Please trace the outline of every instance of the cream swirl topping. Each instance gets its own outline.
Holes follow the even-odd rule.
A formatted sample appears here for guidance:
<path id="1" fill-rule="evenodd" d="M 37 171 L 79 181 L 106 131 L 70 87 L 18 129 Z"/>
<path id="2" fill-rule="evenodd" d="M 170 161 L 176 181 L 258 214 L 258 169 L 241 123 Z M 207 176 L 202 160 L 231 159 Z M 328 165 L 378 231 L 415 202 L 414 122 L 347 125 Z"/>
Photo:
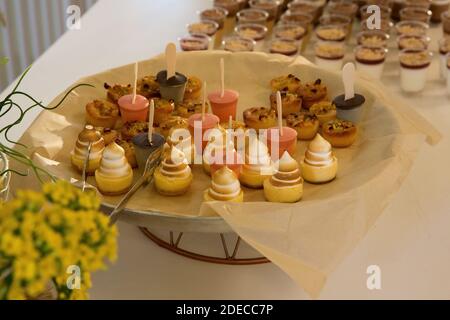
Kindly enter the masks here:
<path id="1" fill-rule="evenodd" d="M 244 170 L 261 173 L 259 174 L 264 175 L 272 175 L 274 170 L 273 169 L 273 165 L 267 146 L 262 142 L 256 138 L 256 139 L 252 141 L 248 149 L 246 156 L 246 162 L 244 166 L 243 165 Z"/>
<path id="2" fill-rule="evenodd" d="M 211 187 L 208 192 L 210 197 L 218 201 L 227 201 L 231 200 L 235 198 L 240 194 L 241 190 L 240 184 L 237 177 L 233 171 L 225 166 L 220 169 L 213 174 Z"/>
<path id="3" fill-rule="evenodd" d="M 85 127 L 85 128 L 78 136 L 74 149 L 72 153 L 74 157 L 84 160 L 88 153 L 88 149 L 89 143 L 93 143 L 92 144 L 90 155 L 88 159 L 93 160 L 101 158 L 105 145 L 104 141 L 100 133 L 91 126 L 89 125 Z"/>
<path id="4" fill-rule="evenodd" d="M 327 166 L 331 165 L 334 160 L 333 154 L 332 152 L 332 148 L 329 142 L 324 139 L 320 134 L 317 134 L 315 138 L 312 140 L 305 153 L 305 157 L 304 161 L 308 164 L 314 166 Z"/>
<path id="5" fill-rule="evenodd" d="M 172 146 L 166 157 L 163 160 L 160 166 L 160 170 L 161 174 L 167 177 L 173 177 L 171 178 L 179 177 L 183 177 L 187 176 L 191 174 L 191 169 L 188 164 L 188 161 L 184 153 L 176 147 Z"/>
<path id="6" fill-rule="evenodd" d="M 301 174 L 300 173 L 299 166 L 296 160 L 291 157 L 289 153 L 285 151 L 282 157 L 276 162 L 277 169 L 276 173 L 272 176 L 270 181 L 274 186 L 283 187 L 289 187 L 298 184 L 302 182 Z"/>
<path id="7" fill-rule="evenodd" d="M 130 172 L 132 170 L 125 156 L 125 152 L 123 148 L 116 143 L 112 142 L 105 148 L 99 170 L 100 173 L 106 176 L 115 177 L 120 177 L 127 176 Z"/>

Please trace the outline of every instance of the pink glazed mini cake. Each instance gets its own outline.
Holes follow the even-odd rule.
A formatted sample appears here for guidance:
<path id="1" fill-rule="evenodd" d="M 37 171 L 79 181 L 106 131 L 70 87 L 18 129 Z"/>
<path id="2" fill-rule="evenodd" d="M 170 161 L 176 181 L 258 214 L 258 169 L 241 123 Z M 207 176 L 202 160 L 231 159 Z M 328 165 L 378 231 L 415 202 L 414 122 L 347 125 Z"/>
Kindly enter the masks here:
<path id="1" fill-rule="evenodd" d="M 212 112 L 220 118 L 220 122 L 228 122 L 230 116 L 231 116 L 234 121 L 236 118 L 236 112 L 239 95 L 238 91 L 230 90 L 224 90 L 224 95 L 225 96 L 221 97 L 221 92 L 220 90 L 212 92 L 208 95 L 208 99 L 211 104 Z"/>
<path id="2" fill-rule="evenodd" d="M 143 121 L 144 122 L 148 120 L 149 102 L 145 97 L 140 95 L 136 95 L 135 101 L 133 104 L 133 95 L 125 95 L 118 100 L 118 104 L 121 112 L 121 117 L 124 122 Z"/>

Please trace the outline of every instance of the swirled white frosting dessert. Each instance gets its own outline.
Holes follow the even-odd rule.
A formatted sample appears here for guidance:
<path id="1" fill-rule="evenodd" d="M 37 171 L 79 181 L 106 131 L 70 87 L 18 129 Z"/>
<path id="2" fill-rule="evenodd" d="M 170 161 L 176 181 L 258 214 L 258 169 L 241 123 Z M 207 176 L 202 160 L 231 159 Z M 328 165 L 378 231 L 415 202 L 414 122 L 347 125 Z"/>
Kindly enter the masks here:
<path id="1" fill-rule="evenodd" d="M 234 144 L 232 139 L 227 138 L 225 133 L 219 129 L 214 129 L 210 136 L 210 140 L 206 146 L 203 152 L 203 167 L 206 173 L 211 174 L 211 164 L 225 164 L 227 152 L 228 153 L 232 154 L 234 150 Z"/>
<path id="2" fill-rule="evenodd" d="M 241 173 L 239 177 L 240 182 L 245 186 L 252 188 L 262 188 L 264 181 L 271 176 L 274 172 L 273 164 L 267 147 L 263 142 L 256 138 L 254 138 L 250 143 L 245 156 L 245 163 L 242 167 Z"/>
<path id="3" fill-rule="evenodd" d="M 93 175 L 95 171 L 100 165 L 102 154 L 105 148 L 105 143 L 100 132 L 94 129 L 94 126 L 88 125 L 79 133 L 74 149 L 71 154 L 71 161 L 73 166 L 81 173 L 83 169 L 85 161 L 88 155 L 88 148 L 90 143 L 92 143 L 91 150 L 89 156 L 89 160 L 86 173 L 89 175 Z"/>
<path id="4" fill-rule="evenodd" d="M 211 187 L 204 191 L 204 201 L 220 201 L 239 202 L 243 202 L 243 192 L 240 185 L 239 181 L 236 175 L 232 170 L 225 166 L 220 169 L 213 174 L 212 178 Z"/>
<path id="5" fill-rule="evenodd" d="M 297 202 L 302 199 L 303 191 L 303 181 L 297 161 L 286 151 L 276 163 L 276 173 L 270 178 L 264 181 L 264 192 L 266 199 L 271 202 L 292 203 Z"/>
<path id="6" fill-rule="evenodd" d="M 119 195 L 128 191 L 132 184 L 133 178 L 133 171 L 125 156 L 125 152 L 123 148 L 113 141 L 104 150 L 100 166 L 95 173 L 95 177 L 97 184 L 97 186 L 101 193 L 108 195 Z"/>
<path id="7" fill-rule="evenodd" d="M 338 168 L 338 159 L 333 155 L 331 144 L 319 134 L 311 141 L 306 151 L 304 159 L 300 162 L 303 178 L 310 183 L 324 183 L 333 180 L 336 176 Z"/>
<path id="8" fill-rule="evenodd" d="M 167 196 L 174 196 L 181 195 L 188 191 L 193 179 L 193 175 L 189 166 L 188 161 L 184 153 L 176 147 L 172 145 L 170 149 L 166 152 L 163 160 L 159 167 L 155 170 L 154 177 L 154 182 L 156 190 L 161 194 Z"/>

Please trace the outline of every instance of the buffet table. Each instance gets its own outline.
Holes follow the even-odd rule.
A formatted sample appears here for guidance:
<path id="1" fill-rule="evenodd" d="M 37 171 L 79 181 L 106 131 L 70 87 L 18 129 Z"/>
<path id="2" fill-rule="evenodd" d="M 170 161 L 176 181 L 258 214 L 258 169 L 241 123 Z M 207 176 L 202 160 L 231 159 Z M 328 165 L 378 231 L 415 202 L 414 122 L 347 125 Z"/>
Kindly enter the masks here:
<path id="1" fill-rule="evenodd" d="M 319 298 L 325 299 L 364 298 L 382 299 L 399 298 L 450 298 L 450 279 L 447 274 L 450 263 L 450 236 L 447 231 L 450 220 L 448 190 L 446 182 L 450 180 L 448 139 L 450 135 L 450 118 L 449 101 L 445 86 L 438 78 L 438 61 L 435 57 L 429 76 L 429 82 L 425 91 L 416 95 L 403 95 L 398 85 L 398 63 L 389 60 L 382 81 L 390 91 L 401 95 L 442 133 L 443 138 L 437 146 L 424 145 L 409 176 L 398 194 L 367 236 L 330 277 Z M 124 2 L 117 0 L 99 1 L 83 18 L 81 30 L 67 33 L 36 62 L 26 80 L 23 89 L 48 102 L 77 79 L 112 67 L 146 59 L 163 51 L 167 41 L 174 41 L 185 33 L 185 24 L 197 20 L 196 11 L 212 6 L 210 1 L 184 1 L 178 0 L 154 1 L 136 0 Z M 250 266 L 228 266 L 209 264 L 184 258 L 162 249 L 147 239 L 135 226 L 120 223 L 119 260 L 106 272 L 99 272 L 94 276 L 91 297 L 95 299 L 121 298 L 126 299 L 301 299 L 308 297 L 290 278 L 273 264 Z M 195 242 L 207 252 L 221 251 L 220 242 L 214 240 L 211 235 L 192 236 L 188 234 L 183 239 L 186 243 Z M 369 265 L 379 265 L 382 273 L 382 289 L 370 291 L 366 285 L 367 275 L 366 271 Z M 431 32 L 433 52 L 437 49 L 436 41 L 441 35 L 440 28 L 433 28 Z M 117 21 L 125 16 L 134 23 L 118 26 L 108 21 Z M 160 19 L 148 19 L 155 14 L 164 18 L 167 25 L 162 32 L 157 31 L 161 26 Z M 26 127 L 15 131 L 15 136 L 20 136 Z M 120 46 L 114 45 L 115 39 L 120 39 Z M 130 34 L 140 35 L 136 41 Z M 104 53 L 99 60 L 99 51 Z"/>

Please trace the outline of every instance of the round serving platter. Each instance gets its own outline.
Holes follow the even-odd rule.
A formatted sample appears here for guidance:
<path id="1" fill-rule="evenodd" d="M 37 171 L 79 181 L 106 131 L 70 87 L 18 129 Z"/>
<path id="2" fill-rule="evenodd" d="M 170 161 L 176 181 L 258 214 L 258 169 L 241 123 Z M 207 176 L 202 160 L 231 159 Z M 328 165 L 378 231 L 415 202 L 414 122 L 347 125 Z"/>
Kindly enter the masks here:
<path id="1" fill-rule="evenodd" d="M 305 82 L 314 81 L 319 78 L 326 84 L 331 99 L 344 92 L 340 74 L 327 71 L 318 68 L 302 57 L 291 58 L 279 55 L 260 53 L 233 53 L 222 51 L 206 51 L 204 52 L 182 52 L 177 54 L 177 71 L 189 76 L 194 75 L 208 83 L 207 91 L 218 89 L 220 85 L 219 68 L 219 60 L 223 57 L 225 61 L 226 86 L 240 92 L 237 116 L 238 120 L 242 120 L 242 111 L 247 108 L 258 106 L 269 106 L 270 80 L 281 75 L 293 74 Z M 80 88 L 70 95 L 65 104 L 53 111 L 44 111 L 32 125 L 22 140 L 32 147 L 42 158 L 50 160 L 46 169 L 59 177 L 67 179 L 80 179 L 79 175 L 70 165 L 70 155 L 78 134 L 84 126 L 84 106 L 90 101 L 107 96 L 102 84 L 125 84 L 132 83 L 133 65 L 127 65 L 81 79 L 75 84 L 84 83 L 93 84 L 94 88 Z M 194 180 L 193 190 L 183 197 L 163 198 L 155 193 L 152 186 L 140 191 L 130 201 L 119 219 L 141 227 L 162 229 L 181 232 L 224 233 L 233 232 L 229 225 L 207 205 L 202 204 L 202 192 L 209 184 L 210 179 L 206 174 L 200 175 L 201 169 L 197 168 L 193 172 L 198 174 Z M 365 120 L 359 125 L 359 136 L 356 144 L 347 150 L 334 150 L 342 161 L 343 176 L 347 176 L 355 158 L 358 159 L 360 146 L 371 140 L 377 126 L 372 119 L 372 114 L 381 115 L 382 119 L 394 134 L 399 131 L 397 119 L 390 108 L 377 99 L 381 91 L 374 91 L 367 80 L 358 79 L 355 85 L 356 91 L 366 97 Z M 139 63 L 139 77 L 154 75 L 165 68 L 164 55 L 156 57 Z M 323 198 L 319 190 L 320 186 L 307 186 L 305 190 L 304 201 L 322 201 L 324 197 L 334 196 L 333 192 L 324 191 Z M 246 203 L 265 201 L 261 191 L 244 189 Z M 104 197 L 103 208 L 106 212 L 111 212 L 120 200 L 119 197 Z M 333 183 L 341 183 L 341 193 L 351 192 L 355 186 L 343 184 L 338 178 Z M 297 161 L 307 146 L 307 142 L 299 142 Z M 366 165 L 378 165 L 377 161 L 383 161 L 376 157 Z M 368 175 L 362 183 L 374 179 L 374 175 Z M 89 183 L 96 184 L 91 176 Z M 135 171 L 135 177 L 139 177 L 139 171 Z"/>

